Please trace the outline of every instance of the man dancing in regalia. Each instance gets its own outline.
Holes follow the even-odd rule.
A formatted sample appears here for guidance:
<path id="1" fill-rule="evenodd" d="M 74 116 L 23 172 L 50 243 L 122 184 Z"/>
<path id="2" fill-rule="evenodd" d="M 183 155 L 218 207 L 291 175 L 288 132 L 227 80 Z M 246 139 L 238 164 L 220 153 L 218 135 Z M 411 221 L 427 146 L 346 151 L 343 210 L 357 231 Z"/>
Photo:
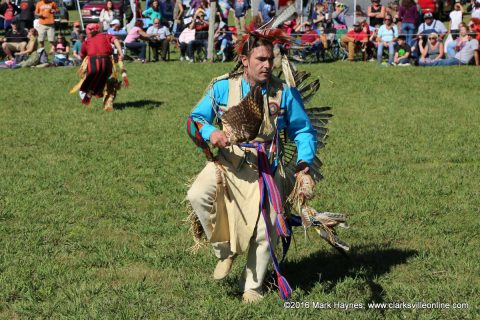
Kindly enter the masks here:
<path id="1" fill-rule="evenodd" d="M 319 86 L 318 80 L 305 84 L 309 74 L 296 71 L 286 56 L 274 49 L 274 44 L 287 42 L 291 40 L 272 22 L 256 30 L 251 29 L 237 44 L 236 50 L 239 61 L 233 71 L 212 81 L 204 96 L 196 106 L 187 121 L 187 130 L 194 142 L 203 149 L 209 161 L 191 186 L 187 196 L 193 210 L 192 219 L 194 232 L 197 238 L 203 233 L 212 245 L 215 254 L 219 260 L 213 274 L 214 279 L 219 280 L 227 276 L 237 255 L 247 252 L 247 262 L 239 280 L 244 302 L 258 301 L 263 297 L 262 285 L 266 277 L 268 265 L 271 260 L 282 299 L 289 299 L 292 290 L 285 278 L 281 275 L 280 260 L 276 257 L 274 248 L 279 237 L 288 248 L 292 225 L 315 226 L 322 237 L 341 250 L 348 250 L 347 246 L 339 241 L 332 227 L 345 223 L 345 216 L 326 213 L 319 213 L 306 205 L 306 201 L 313 196 L 314 180 L 318 180 L 320 162 L 316 156 L 317 144 L 321 145 L 326 133 L 325 125 L 331 115 L 325 112 L 330 108 L 313 108 L 315 123 L 310 120 L 302 100 L 311 98 Z M 279 61 L 286 81 L 281 80 L 272 74 L 275 59 Z M 207 142 L 219 149 L 218 156 L 212 153 Z M 287 211 L 297 211 L 300 216 L 294 216 Z"/>
<path id="2" fill-rule="evenodd" d="M 117 53 L 118 63 L 121 70 L 125 86 L 128 86 L 128 81 L 123 63 L 123 56 L 121 44 L 114 36 L 104 33 L 99 33 L 100 25 L 93 23 L 87 25 L 86 29 L 87 37 L 81 48 L 80 55 L 83 60 L 83 62 L 79 69 L 80 81 L 70 92 L 71 93 L 78 91 L 84 105 L 88 105 L 93 96 L 99 98 L 103 97 L 104 111 L 113 111 L 113 102 L 117 92 L 121 86 L 121 81 L 117 80 L 117 75 L 113 53 L 114 53 L 112 45 L 116 47 Z"/>

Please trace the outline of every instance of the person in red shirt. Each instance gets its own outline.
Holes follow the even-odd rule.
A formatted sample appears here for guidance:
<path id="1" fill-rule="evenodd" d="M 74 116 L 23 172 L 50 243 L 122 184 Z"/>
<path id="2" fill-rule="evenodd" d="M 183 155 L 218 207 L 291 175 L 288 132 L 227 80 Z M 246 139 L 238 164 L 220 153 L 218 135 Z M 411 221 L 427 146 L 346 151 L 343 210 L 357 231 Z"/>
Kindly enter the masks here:
<path id="1" fill-rule="evenodd" d="M 297 56 L 293 56 L 295 60 L 300 61 L 305 59 L 307 53 L 312 52 L 310 53 L 315 53 L 318 62 L 320 55 L 323 48 L 323 43 L 322 39 L 316 30 L 312 29 L 312 22 L 307 20 L 303 23 L 297 26 L 294 31 L 298 32 L 303 26 L 304 31 L 300 39 L 301 44 L 306 47 L 307 50 L 302 50 L 300 60 Z"/>
<path id="2" fill-rule="evenodd" d="M 346 48 L 348 52 L 348 61 L 354 61 L 355 49 L 356 47 L 360 47 L 364 50 L 368 41 L 368 35 L 362 27 L 362 24 L 359 22 L 355 22 L 353 25 L 353 29 L 349 31 L 344 35 L 340 39 L 342 47 Z"/>
<path id="3" fill-rule="evenodd" d="M 83 77 L 79 84 L 71 90 L 71 94 L 79 89 L 83 104 L 88 105 L 92 96 L 100 97 L 104 97 L 104 107 L 105 111 L 113 111 L 113 99 L 115 98 L 116 92 L 120 87 L 115 74 L 111 78 L 114 67 L 112 56 L 114 52 L 112 45 L 113 44 L 117 50 L 119 63 L 125 78 L 126 76 L 123 66 L 123 56 L 121 44 L 114 36 L 104 33 L 99 33 L 100 28 L 99 24 L 87 24 L 86 30 L 87 38 L 82 44 L 80 55 L 83 61 L 80 71 Z"/>

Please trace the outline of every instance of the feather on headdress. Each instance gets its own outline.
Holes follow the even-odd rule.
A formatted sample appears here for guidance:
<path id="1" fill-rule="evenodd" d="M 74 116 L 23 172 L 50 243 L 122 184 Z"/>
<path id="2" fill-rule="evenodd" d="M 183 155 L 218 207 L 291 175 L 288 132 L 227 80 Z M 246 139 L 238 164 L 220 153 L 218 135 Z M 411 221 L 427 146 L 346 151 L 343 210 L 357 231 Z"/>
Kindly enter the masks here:
<path id="1" fill-rule="evenodd" d="M 236 43 L 235 50 L 238 56 L 243 54 L 245 45 L 252 46 L 255 41 L 261 38 L 265 39 L 275 44 L 278 43 L 283 43 L 283 44 L 292 42 L 293 39 L 281 29 L 278 28 L 281 24 L 290 18 L 296 11 L 295 6 L 291 5 L 281 12 L 280 14 L 273 18 L 265 24 L 257 28 L 253 20 L 247 28 L 247 33 Z"/>

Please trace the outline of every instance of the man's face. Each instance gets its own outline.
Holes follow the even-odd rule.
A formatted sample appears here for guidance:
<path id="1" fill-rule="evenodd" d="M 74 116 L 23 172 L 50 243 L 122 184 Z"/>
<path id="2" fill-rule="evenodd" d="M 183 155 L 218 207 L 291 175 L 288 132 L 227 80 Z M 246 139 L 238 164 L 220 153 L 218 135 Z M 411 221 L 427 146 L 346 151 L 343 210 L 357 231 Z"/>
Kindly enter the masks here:
<path id="1" fill-rule="evenodd" d="M 242 56 L 242 64 L 244 65 L 249 83 L 253 85 L 258 84 L 262 84 L 268 81 L 271 75 L 273 66 L 273 50 L 271 46 L 267 45 L 268 46 L 260 46 L 253 49 L 250 56 Z"/>
<path id="2" fill-rule="evenodd" d="M 425 22 L 427 25 L 431 25 L 433 21 L 433 18 L 428 18 L 430 17 L 426 18 L 425 17 Z"/>
<path id="3" fill-rule="evenodd" d="M 362 30 L 362 26 L 360 25 L 355 25 L 354 28 L 355 33 L 356 32 L 360 32 Z"/>

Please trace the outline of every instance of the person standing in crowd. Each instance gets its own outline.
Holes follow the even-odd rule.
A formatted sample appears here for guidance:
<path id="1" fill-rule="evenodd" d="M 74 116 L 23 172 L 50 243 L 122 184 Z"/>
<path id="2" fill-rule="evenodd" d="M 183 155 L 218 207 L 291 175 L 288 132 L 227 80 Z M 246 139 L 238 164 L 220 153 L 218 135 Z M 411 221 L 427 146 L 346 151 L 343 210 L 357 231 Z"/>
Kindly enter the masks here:
<path id="1" fill-rule="evenodd" d="M 449 17 L 450 17 L 449 32 L 452 36 L 453 39 L 456 39 L 458 36 L 460 27 L 460 23 L 462 23 L 463 19 L 463 8 L 461 4 L 459 3 L 455 3 L 454 8 L 454 10 L 450 12 Z"/>
<path id="2" fill-rule="evenodd" d="M 393 17 L 387 14 L 384 20 L 384 24 L 379 28 L 377 35 L 377 45 L 378 43 L 377 52 L 377 62 L 382 64 L 383 56 L 383 50 L 386 46 L 388 49 L 388 63 L 390 66 L 393 62 L 394 54 L 394 48 L 395 42 L 398 36 L 398 31 L 397 26 L 393 24 Z"/>
<path id="3" fill-rule="evenodd" d="M 380 0 L 372 0 L 372 4 L 368 6 L 367 13 L 367 14 L 369 18 L 369 22 L 371 27 L 374 28 L 378 25 L 382 25 L 384 19 L 386 14 L 386 8 L 380 4 Z"/>
<path id="4" fill-rule="evenodd" d="M 480 19 L 480 1 L 477 0 L 472 6 L 471 17 L 472 19 L 477 18 L 475 19 Z"/>
<path id="5" fill-rule="evenodd" d="M 401 34 L 406 35 L 406 42 L 410 47 L 414 45 L 414 41 L 413 36 L 415 34 L 416 26 L 419 17 L 419 13 L 415 3 L 413 0 L 402 0 L 399 9 L 399 18 L 401 22 Z"/>
<path id="6" fill-rule="evenodd" d="M 326 20 L 325 11 L 324 13 L 325 6 L 321 3 L 317 3 L 312 14 L 312 21 L 315 29 L 323 29 L 325 28 Z"/>
<path id="7" fill-rule="evenodd" d="M 332 14 L 333 27 L 336 29 L 347 29 L 346 16 L 347 8 L 345 4 L 338 2 L 335 7 L 335 11 Z"/>
<path id="8" fill-rule="evenodd" d="M 55 18 L 54 16 L 58 9 L 57 4 L 51 0 L 40 0 L 36 5 L 35 14 L 38 16 L 39 20 L 37 28 L 39 35 L 39 44 L 42 49 L 44 46 L 45 37 L 47 36 L 49 43 L 53 43 L 55 36 L 55 28 L 54 23 Z"/>
<path id="9" fill-rule="evenodd" d="M 102 10 L 99 17 L 99 21 L 102 27 L 102 31 L 105 32 L 107 31 L 110 25 L 110 24 L 114 19 L 113 1 L 109 0 L 106 3 L 106 8 L 102 9 Z"/>
<path id="10" fill-rule="evenodd" d="M 22 29 L 26 29 L 30 30 L 33 26 L 35 7 L 35 3 L 31 0 L 22 0 L 20 3 L 20 9 L 21 11 L 18 17 L 19 23 L 19 28 Z"/>
<path id="11" fill-rule="evenodd" d="M 234 16 L 235 26 L 237 30 L 237 36 L 240 37 L 245 33 L 246 29 L 245 18 L 249 7 L 248 0 L 233 0 L 234 2 L 233 6 L 234 12 Z"/>
<path id="12" fill-rule="evenodd" d="M 154 0 L 149 8 L 143 12 L 143 16 L 148 18 L 149 19 L 147 25 L 148 26 L 152 25 L 152 23 L 154 20 L 155 19 L 161 19 L 162 17 L 160 10 L 159 3 L 157 0 Z"/>
<path id="13" fill-rule="evenodd" d="M 273 0 L 262 0 L 259 2 L 258 13 L 259 17 L 261 18 L 262 24 L 267 23 L 271 18 L 275 16 L 276 12 L 276 8 L 275 3 Z"/>
<path id="14" fill-rule="evenodd" d="M 170 31 L 166 26 L 162 24 L 160 19 L 154 18 L 153 25 L 148 28 L 146 33 L 149 35 L 149 44 L 152 49 L 153 47 L 153 54 L 154 56 L 153 61 L 158 61 L 158 49 L 161 48 L 161 55 L 160 57 L 162 61 L 167 61 L 167 54 L 169 46 L 170 38 Z"/>
<path id="15" fill-rule="evenodd" d="M 175 4 L 173 14 L 174 19 L 174 23 L 172 29 L 172 33 L 176 38 L 181 31 L 181 30 L 183 23 L 184 7 L 182 1 L 183 0 L 175 0 Z"/>
<path id="16" fill-rule="evenodd" d="M 16 15 L 21 11 L 16 4 L 12 3 L 11 0 L 2 0 L 2 2 L 0 5 L 0 17 L 4 19 L 4 28 L 6 31 L 11 28 L 10 27 Z"/>
<path id="17" fill-rule="evenodd" d="M 434 32 L 439 36 L 440 40 L 443 40 L 448 31 L 442 22 L 438 20 L 434 19 L 432 12 L 428 12 L 424 14 L 424 23 L 420 24 L 420 25 L 418 29 L 418 36 L 428 36 L 429 34 Z"/>

